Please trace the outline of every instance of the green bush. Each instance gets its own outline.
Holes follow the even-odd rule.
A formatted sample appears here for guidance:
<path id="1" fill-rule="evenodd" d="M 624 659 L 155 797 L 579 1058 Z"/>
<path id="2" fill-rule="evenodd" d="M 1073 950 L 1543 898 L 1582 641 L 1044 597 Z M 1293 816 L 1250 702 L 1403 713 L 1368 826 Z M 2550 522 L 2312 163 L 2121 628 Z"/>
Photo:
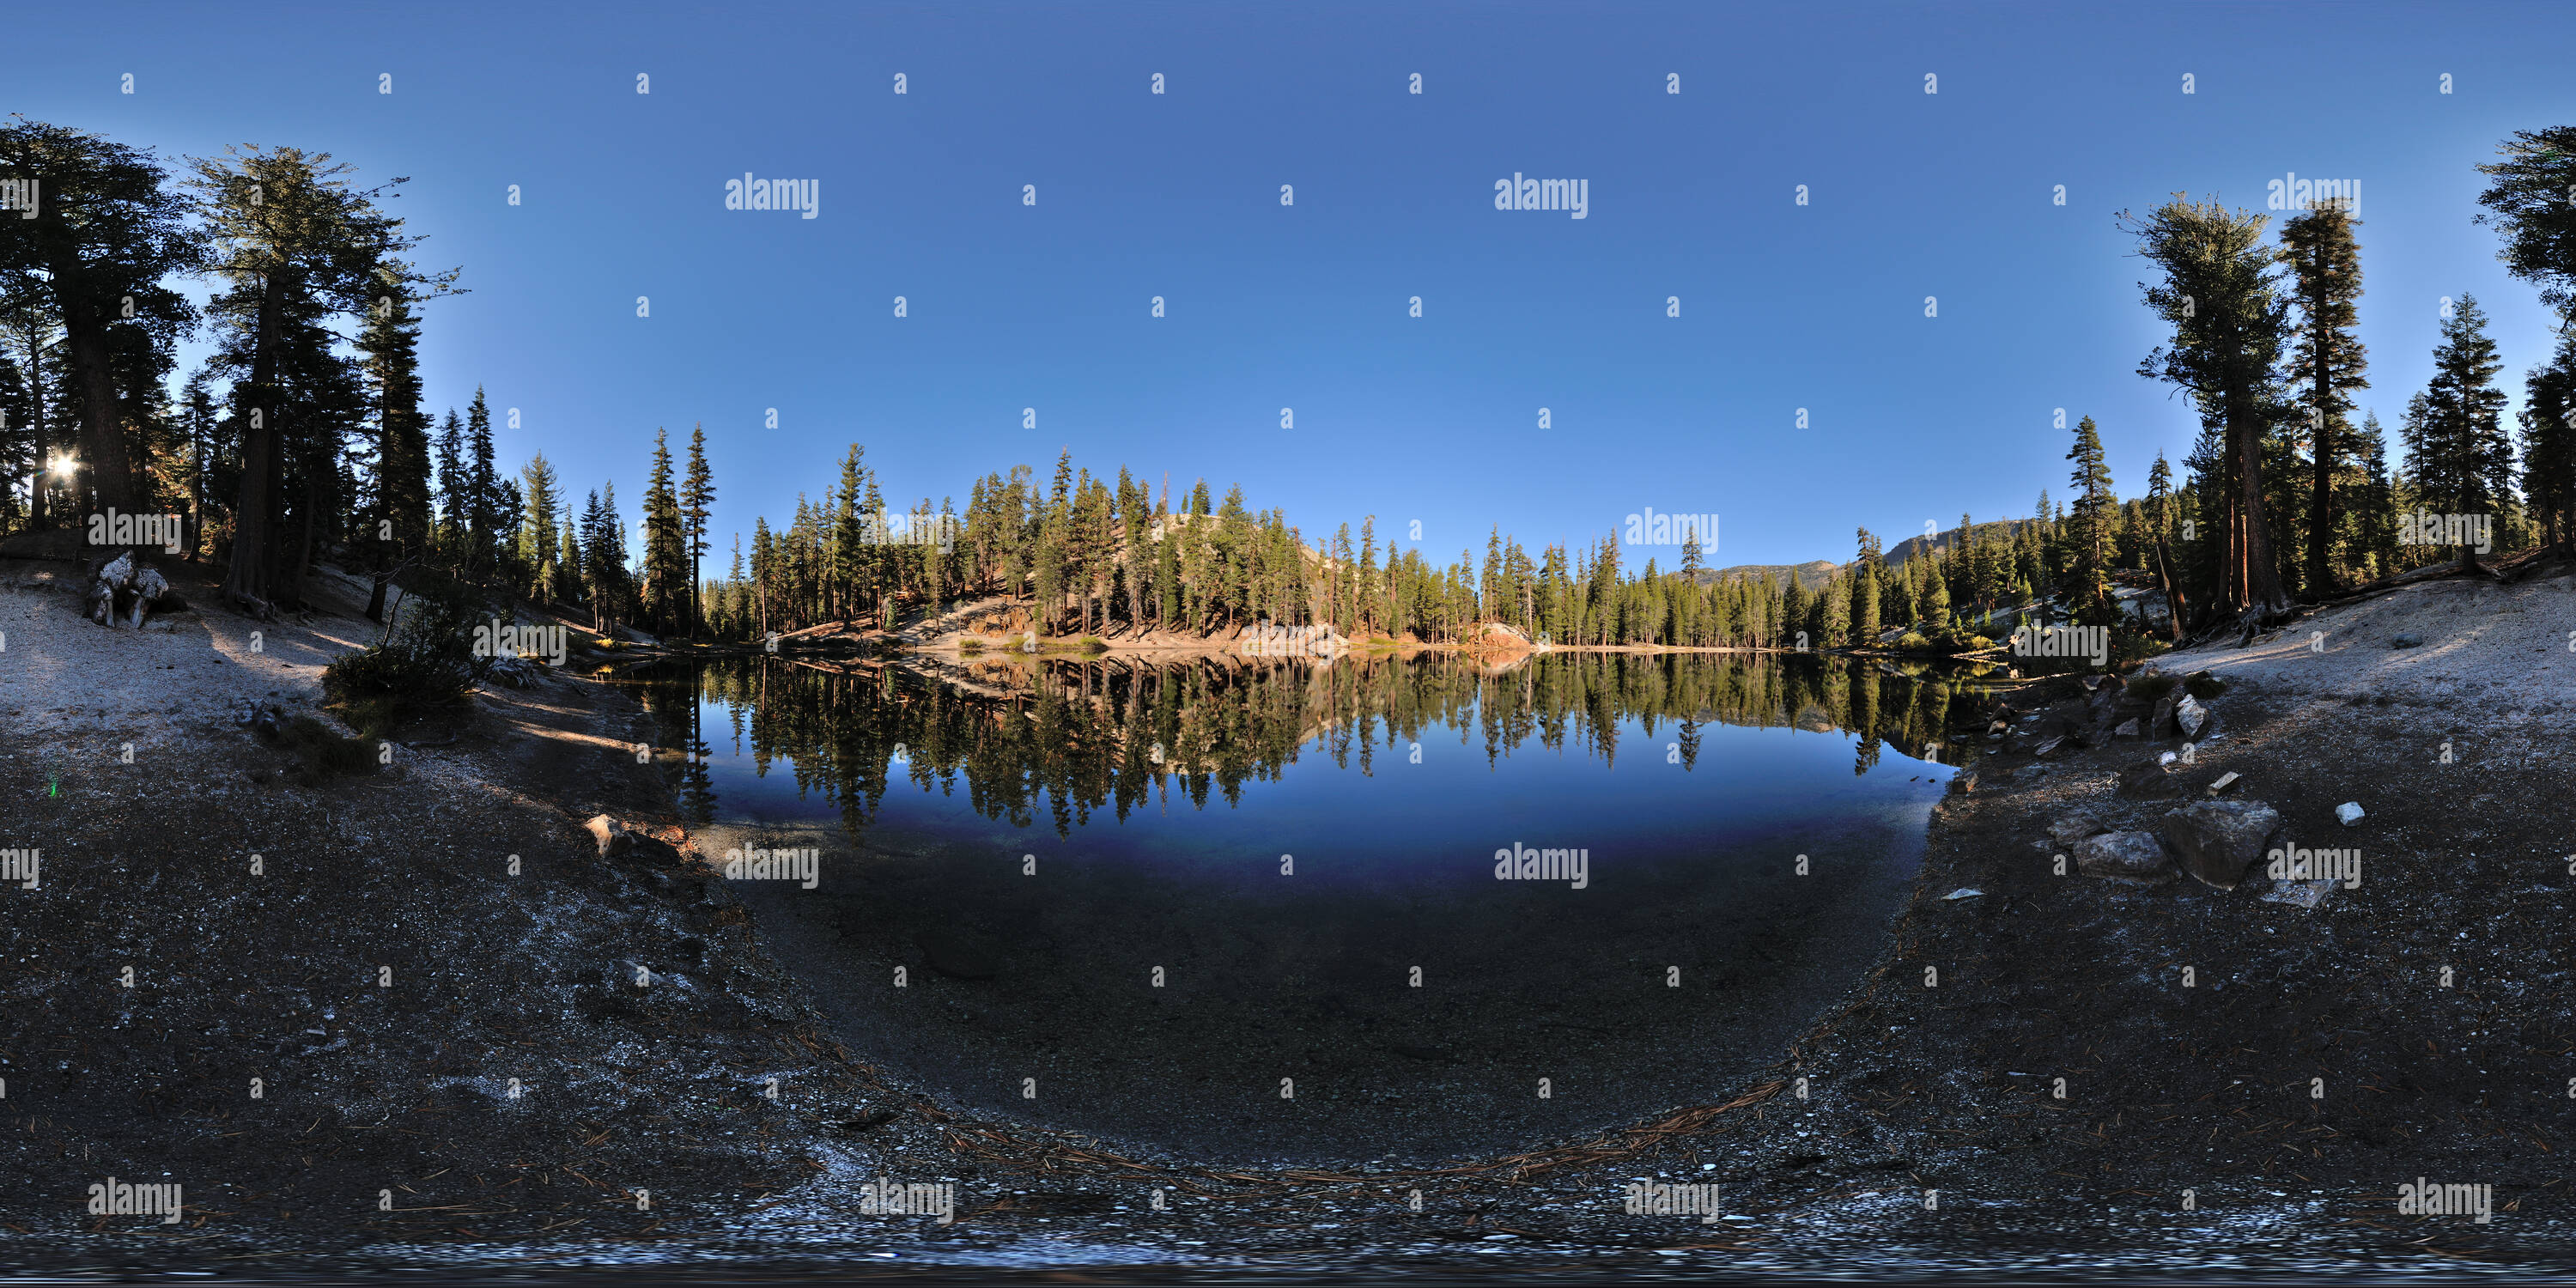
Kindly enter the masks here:
<path id="1" fill-rule="evenodd" d="M 1899 637 L 1895 642 L 1894 647 L 1904 651 L 1926 651 L 1932 648 L 1932 641 L 1919 633 L 1909 630 Z"/>
<path id="2" fill-rule="evenodd" d="M 488 673 L 496 658 L 496 649 L 476 655 L 474 630 L 497 619 L 507 622 L 509 609 L 476 585 L 432 570 L 415 574 L 398 607 L 396 624 L 379 644 L 335 659 L 323 674 L 324 694 L 352 725 L 368 733 L 380 732 L 416 715 L 459 706 Z"/>

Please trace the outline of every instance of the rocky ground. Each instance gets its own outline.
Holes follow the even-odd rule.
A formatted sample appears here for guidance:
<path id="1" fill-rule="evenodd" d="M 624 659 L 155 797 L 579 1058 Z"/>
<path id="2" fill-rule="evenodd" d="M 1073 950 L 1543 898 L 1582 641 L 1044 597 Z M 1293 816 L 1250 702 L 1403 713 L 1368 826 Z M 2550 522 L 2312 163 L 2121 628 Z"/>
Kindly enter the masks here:
<path id="1" fill-rule="evenodd" d="M 37 888 L 0 887 L 0 1264 L 62 1272 L 300 1273 L 400 1266 L 527 1270 L 646 1263 L 842 1273 L 1061 1269 L 1117 1277 L 1755 1273 L 2391 1272 L 2522 1275 L 2576 1264 L 2560 1149 L 2576 1130 L 2565 917 L 2575 861 L 2565 809 L 2576 602 L 2568 579 L 2438 584 L 2325 612 L 2264 642 L 2165 658 L 2168 673 L 2212 672 L 2219 736 L 2084 740 L 2103 717 L 2154 716 L 2054 679 L 2016 692 L 2009 733 L 1936 816 L 1919 884 L 1872 977 L 1738 1097 L 1605 1137 L 1450 1169 L 1225 1172 L 967 1120 L 839 1050 L 669 818 L 660 780 L 627 750 L 643 724 L 615 691 L 559 677 L 484 694 L 472 720 L 401 734 L 375 773 L 327 772 L 238 722 L 255 703 L 312 712 L 321 662 L 372 637 L 348 606 L 275 626 L 201 610 L 131 633 L 82 622 L 62 565 L 0 561 L 2 848 L 42 848 Z M 2160 833 L 2170 812 L 2198 799 L 2267 802 L 2282 820 L 2269 845 L 2360 850 L 2360 884 L 2323 893 L 2251 874 L 2229 890 L 2183 875 L 2112 881 L 2055 860 L 2095 831 Z M 2396 1187 L 2415 1178 L 2493 1186 L 2493 1222 L 2399 1214 Z M 86 1187 L 108 1179 L 184 1185 L 181 1220 L 86 1213 Z M 860 1187 L 872 1179 L 954 1187 L 952 1217 L 873 1214 Z M 1721 1217 L 1625 1213 L 1627 1185 L 1714 1184 Z M 653 830 L 628 853 L 602 858 L 581 823 L 604 810 Z"/>

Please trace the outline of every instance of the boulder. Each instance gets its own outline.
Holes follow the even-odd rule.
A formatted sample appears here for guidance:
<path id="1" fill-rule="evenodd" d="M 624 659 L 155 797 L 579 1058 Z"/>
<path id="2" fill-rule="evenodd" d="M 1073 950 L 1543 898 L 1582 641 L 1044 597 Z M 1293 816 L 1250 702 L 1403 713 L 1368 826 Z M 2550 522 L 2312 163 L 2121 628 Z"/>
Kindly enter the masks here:
<path id="1" fill-rule="evenodd" d="M 2061 817 L 2050 824 L 2048 831 L 2051 840 L 2062 849 L 2070 849 L 2083 840 L 2106 830 L 2106 824 L 2097 812 L 2086 810 L 2078 810 Z"/>
<path id="2" fill-rule="evenodd" d="M 2278 811 L 2262 801 L 2203 800 L 2166 814 L 2158 831 L 2179 859 L 2182 869 L 2204 883 L 2219 889 L 2233 889 L 2262 855 L 2265 843 L 2282 824 Z"/>
<path id="3" fill-rule="evenodd" d="M 599 814 L 588 820 L 586 827 L 596 842 L 598 856 L 604 858 L 625 854 L 633 847 L 635 836 L 627 826 L 607 814 Z"/>
<path id="4" fill-rule="evenodd" d="M 2419 635 L 2411 633 L 2401 633 L 2392 637 L 2390 641 L 2390 647 L 2394 649 L 2401 649 L 2419 647 L 2424 643 L 2423 638 Z"/>
<path id="5" fill-rule="evenodd" d="M 2114 738 L 2135 738 L 2143 736 L 2140 719 L 2133 717 L 2115 726 L 2111 732 Z"/>
<path id="6" fill-rule="evenodd" d="M 2088 876 L 2146 884 L 2159 884 L 2176 878 L 2176 866 L 2152 832 L 2131 831 L 2106 833 L 2086 838 L 2076 845 L 2074 855 L 2079 871 Z"/>
<path id="7" fill-rule="evenodd" d="M 2186 691 L 2175 704 L 2173 715 L 2177 727 L 2184 738 L 2198 738 L 2205 729 L 2210 727 L 2211 712 Z"/>
<path id="8" fill-rule="evenodd" d="M 2180 699 L 2189 696 L 2182 685 L 2178 683 L 2159 698 L 2155 705 L 2147 726 L 2148 737 L 2162 738 L 2175 729 L 2175 712 Z"/>

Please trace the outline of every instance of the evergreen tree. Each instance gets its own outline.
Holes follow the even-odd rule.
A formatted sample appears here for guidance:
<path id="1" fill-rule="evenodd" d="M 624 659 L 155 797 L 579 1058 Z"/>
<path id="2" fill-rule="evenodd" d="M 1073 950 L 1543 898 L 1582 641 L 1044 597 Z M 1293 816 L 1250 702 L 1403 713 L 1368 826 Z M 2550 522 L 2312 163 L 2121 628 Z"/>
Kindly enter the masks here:
<path id="1" fill-rule="evenodd" d="M 2571 332 L 2550 364 L 2533 368 L 2527 375 L 2525 404 L 2520 414 L 2524 466 L 2523 487 L 2546 544 L 2564 553 L 2576 553 L 2576 332 Z"/>
<path id="2" fill-rule="evenodd" d="M 2189 394 L 2207 424 L 2218 426 L 2224 437 L 2222 494 L 2229 510 L 2221 527 L 2223 600 L 2236 611 L 2269 616 L 2286 611 L 2291 603 L 2281 581 L 2264 500 L 2261 456 L 2281 411 L 2276 371 L 2288 334 L 2288 305 L 2273 274 L 2277 258 L 2261 245 L 2266 217 L 2176 198 L 2141 220 L 2123 215 L 2123 221 L 2140 239 L 2142 253 L 2165 273 L 2162 283 L 2142 285 L 2146 301 L 2173 329 L 2172 339 L 2141 362 L 2140 374 L 2171 383 Z"/>
<path id="3" fill-rule="evenodd" d="M 703 423 L 697 422 L 689 445 L 685 476 L 678 496 L 679 512 L 684 524 L 684 540 L 690 574 L 690 627 L 693 638 L 704 619 L 698 597 L 699 577 L 702 559 L 708 549 L 706 526 L 716 491 L 705 455 Z"/>
<path id="4" fill-rule="evenodd" d="M 522 517 L 516 542 L 518 560 L 528 571 L 528 593 L 541 603 L 557 598 L 562 592 L 554 563 L 560 543 L 555 528 L 560 486 L 552 466 L 539 451 L 523 469 Z"/>
<path id="5" fill-rule="evenodd" d="M 2410 475 L 2423 502 L 2453 515 L 2494 518 L 2510 496 L 2513 452 L 2500 418 L 2507 396 L 2492 381 L 2502 367 L 2494 342 L 2485 333 L 2486 317 L 2472 296 L 2463 296 L 2442 328 L 2442 341 L 2434 353 L 2435 373 L 2426 390 L 2411 399 L 2403 431 Z M 2464 571 L 2478 567 L 2475 546 L 2461 543 L 2458 558 Z"/>
<path id="6" fill-rule="evenodd" d="M 1858 548 L 1851 577 L 1849 617 L 1854 642 L 1863 647 L 1875 647 L 1881 632 L 1880 594 L 1877 582 L 1880 559 L 1878 539 L 1864 527 L 1857 530 Z"/>
<path id="7" fill-rule="evenodd" d="M 2312 600 L 2335 589 L 2329 554 L 2336 528 L 2332 481 L 2349 459 L 2350 391 L 2368 387 L 2366 351 L 2355 333 L 2362 278 L 2353 230 L 2358 223 L 2344 202 L 2324 203 L 2284 223 L 2281 256 L 2293 268 L 2293 298 L 2300 312 L 2291 355 L 2293 383 L 2309 429 L 2312 466 L 2305 589 Z"/>
<path id="8" fill-rule="evenodd" d="M 376 468 L 373 523 L 367 524 L 361 544 L 369 551 L 372 573 L 367 619 L 381 622 L 387 585 L 397 564 L 427 553 L 430 533 L 430 462 L 426 419 L 419 407 L 421 391 L 417 354 L 419 331 L 406 302 L 389 285 L 371 310 L 357 344 L 375 386 Z"/>
<path id="9" fill-rule="evenodd" d="M 643 562 L 642 595 L 645 614 L 657 633 L 671 633 L 684 627 L 689 600 L 686 585 L 689 575 L 683 520 L 673 483 L 672 462 L 665 431 L 657 428 L 656 441 L 643 507 Z"/>
<path id="10" fill-rule="evenodd" d="M 2500 160 L 2478 167 L 2493 182 L 2478 200 L 2485 208 L 2474 221 L 2497 228 L 2506 243 L 2501 257 L 2512 274 L 2540 286 L 2540 300 L 2561 313 L 2561 330 L 2576 335 L 2576 203 L 2568 195 L 2576 192 L 2576 126 L 2555 126 L 2535 132 L 2519 131 L 2499 146 Z"/>
<path id="11" fill-rule="evenodd" d="M 2078 493 L 2074 511 L 2075 593 L 2083 606 L 2082 619 L 2099 625 L 2111 620 L 2110 588 L 2115 516 L 2112 482 L 2095 422 L 2088 416 L 2081 419 L 2074 433 L 2074 443 L 2065 459 L 2076 463 L 2070 479 Z"/>
<path id="12" fill-rule="evenodd" d="M 502 489 L 504 481 L 496 472 L 495 452 L 490 416 L 483 388 L 479 384 L 467 413 L 465 450 L 469 453 L 467 492 L 467 568 L 477 572 L 492 566 L 500 525 L 505 517 L 515 517 L 515 509 L 508 507 Z"/>

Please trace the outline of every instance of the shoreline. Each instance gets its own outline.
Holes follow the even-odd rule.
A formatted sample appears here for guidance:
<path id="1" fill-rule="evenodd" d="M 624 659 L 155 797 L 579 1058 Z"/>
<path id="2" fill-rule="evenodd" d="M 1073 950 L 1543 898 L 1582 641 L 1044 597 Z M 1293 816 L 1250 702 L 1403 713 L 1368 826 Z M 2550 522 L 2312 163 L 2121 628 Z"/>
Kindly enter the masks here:
<path id="1" fill-rule="evenodd" d="M 373 628 L 341 617 L 270 628 L 266 652 L 248 653 L 245 621 L 215 610 L 160 636 L 91 627 L 12 560 L 12 671 L 63 642 L 107 658 L 76 673 L 110 701 L 41 727 L 48 755 L 0 759 L 11 789 L 61 788 L 44 898 L 1 930 L 10 960 L 50 962 L 13 983 L 12 1000 L 94 1042 L 54 1079 L 28 1071 L 36 1041 L 8 1050 L 9 1190 L 62 1202 L 0 1205 L 0 1244 L 25 1264 L 130 1256 L 173 1266 L 223 1254 L 272 1268 L 352 1268 L 420 1259 L 535 1264 L 703 1255 L 785 1263 L 1035 1264 L 1077 1242 L 1092 1263 L 1142 1269 L 1244 1264 L 1420 1271 L 1587 1254 L 1610 1266 L 1671 1265 L 1675 1243 L 1712 1248 L 1725 1265 L 1807 1269 L 1885 1256 L 1987 1257 L 2007 1229 L 2095 1244 L 2146 1264 L 2252 1212 L 2381 1214 L 2368 1234 L 2319 1218 L 2267 1245 L 2284 1258 L 2362 1247 L 2420 1269 L 2425 1254 L 2386 1198 L 2397 1175 L 2486 1171 L 2511 1210 L 2460 1250 L 2518 1235 L 2534 1255 L 2569 1264 L 2564 1184 L 2546 1177 L 2546 1141 L 2492 1146 L 2458 1132 L 2483 1101 L 2368 1040 L 2360 1018 L 2475 999 L 2484 1070 L 2546 1030 L 2534 997 L 2474 981 L 2466 992 L 2335 974 L 2324 964 L 2394 941 L 2429 963 L 2455 923 L 2507 937 L 2506 977 L 2559 950 L 2495 927 L 2530 899 L 2514 869 L 2474 865 L 2484 895 L 2399 869 L 2312 912 L 2185 883 L 2143 893 L 2045 873 L 2030 830 L 2052 813 L 2107 796 L 2129 743 L 2041 762 L 2013 749 L 1985 760 L 1982 785 L 1935 808 L 1916 881 L 1868 979 L 1731 1102 L 1466 1168 L 1259 1172 L 1125 1159 L 1074 1134 L 973 1122 L 886 1078 L 824 1037 L 805 984 L 785 975 L 627 743 L 642 712 L 612 687 L 565 679 L 477 698 L 483 727 L 405 747 L 390 778 L 297 782 L 293 763 L 192 697 L 168 720 L 165 668 L 241 666 L 229 691 L 299 703 L 329 654 Z M 2194 774 L 2236 771 L 2304 829 L 2333 827 L 2321 777 L 2372 775 L 2371 826 L 2455 836 L 2552 816 L 2544 774 L 2488 784 L 2470 801 L 2384 753 L 2446 702 L 2354 707 L 2263 678 L 2218 700 L 2230 737 Z M 2113 1089 L 2120 1042 L 2229 1035 L 2259 1054 L 2222 1057 L 2209 1076 L 2237 1093 L 2143 1085 Z M 185 1170 L 189 1199 L 178 1227 L 119 1217 L 81 1234 L 74 1183 Z M 1737 1223 L 1621 1216 L 1615 1198 L 1639 1171 L 1698 1180 L 1704 1155 Z M 958 1224 L 853 1215 L 856 1186 L 877 1176 L 958 1184 Z M 131 732 L 172 757 L 149 783 L 195 809 L 163 810 L 98 752 Z M 2479 754 L 2563 765 L 2564 734 L 2505 726 Z M 644 825 L 630 852 L 602 858 L 579 825 L 593 806 Z M 2177 951 L 2215 964 L 2205 994 L 2143 982 Z M 2188 1162 L 2190 1142 L 2233 1123 L 2267 1154 Z M 2282 937 L 2348 911 L 2368 911 L 2371 930 L 2319 936 L 2284 957 Z M 115 960 L 142 961 L 142 994 L 87 987 Z M 2310 1075 L 2289 1032 L 2357 1052 Z M 508 851 L 543 885 L 465 873 Z M 2295 658 L 2204 650 L 2221 674 Z M 233 873 L 252 844 L 275 863 L 267 888 Z M 2417 1083 L 2435 1089 L 2395 1114 L 2364 1101 Z M 2321 1011 L 2296 1000 L 2300 980 L 2345 986 Z M 2070 1077 L 2069 1105 L 2023 1085 L 2031 1074 Z M 396 988 L 373 991 L 368 966 L 398 956 Z M 2339 1096 L 2303 1105 L 2306 1076 L 2327 1076 Z M 2278 1148 L 2312 1138 L 2320 1158 L 2294 1166 Z M 120 925 L 117 943 L 84 943 L 79 926 Z M 639 963 L 665 988 L 620 990 Z M 1 673 L 22 716 L 29 676 Z M 2561 1101 L 2545 1135 L 2576 1131 Z M 268 1073 L 261 1102 L 234 1083 Z M 2180 1109 L 2186 1127 L 2141 1128 Z"/>

